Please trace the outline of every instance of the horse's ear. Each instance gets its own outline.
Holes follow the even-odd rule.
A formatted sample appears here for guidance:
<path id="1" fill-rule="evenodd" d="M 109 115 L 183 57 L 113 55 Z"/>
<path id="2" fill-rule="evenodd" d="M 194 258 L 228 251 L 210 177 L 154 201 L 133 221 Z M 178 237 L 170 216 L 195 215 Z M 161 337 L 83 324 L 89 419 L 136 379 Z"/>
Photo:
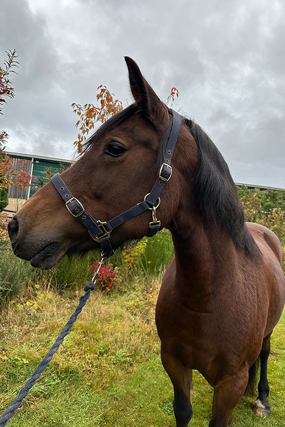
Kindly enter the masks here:
<path id="1" fill-rule="evenodd" d="M 159 111 L 165 108 L 164 105 L 151 87 L 142 75 L 140 70 L 136 62 L 129 57 L 124 57 L 128 68 L 129 75 L 129 79 L 131 91 L 136 102 L 140 109 L 146 113 L 151 119 L 157 117 Z"/>

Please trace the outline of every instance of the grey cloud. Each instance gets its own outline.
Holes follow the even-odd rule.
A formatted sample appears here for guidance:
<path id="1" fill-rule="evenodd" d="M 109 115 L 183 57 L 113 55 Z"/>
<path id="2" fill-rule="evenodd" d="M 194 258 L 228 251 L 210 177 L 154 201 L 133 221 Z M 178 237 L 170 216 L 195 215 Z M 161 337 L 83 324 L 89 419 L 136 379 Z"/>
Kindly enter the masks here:
<path id="1" fill-rule="evenodd" d="M 213 139 L 229 163 L 235 180 L 273 186 L 285 186 L 284 119 L 285 90 L 284 70 L 285 62 L 284 47 L 285 27 L 283 18 L 285 6 L 281 0 L 249 0 L 217 1 L 207 0 L 195 1 L 181 0 L 174 5 L 168 0 L 122 1 L 124 2 L 91 0 L 64 2 L 60 0 L 3 0 L 1 6 L 4 24 L 0 29 L 0 60 L 3 64 L 5 50 L 16 47 L 19 55 L 20 68 L 17 76 L 13 76 L 16 90 L 16 98 L 7 104 L 0 125 L 12 134 L 8 146 L 41 154 L 71 157 L 73 153 L 72 141 L 76 138 L 75 119 L 70 106 L 72 102 L 86 103 L 95 101 L 97 85 L 104 84 L 125 104 L 132 101 L 128 87 L 127 74 L 123 56 L 128 55 L 136 60 L 146 78 L 152 85 L 162 99 L 166 100 L 172 85 L 179 89 L 180 95 L 173 107 L 195 119 Z"/>

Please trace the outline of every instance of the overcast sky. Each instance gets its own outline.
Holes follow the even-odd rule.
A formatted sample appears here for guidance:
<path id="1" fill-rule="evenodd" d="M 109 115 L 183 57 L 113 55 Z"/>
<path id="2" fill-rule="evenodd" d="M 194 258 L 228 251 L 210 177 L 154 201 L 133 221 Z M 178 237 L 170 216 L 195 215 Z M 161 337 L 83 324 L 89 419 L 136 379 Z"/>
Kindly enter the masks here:
<path id="1" fill-rule="evenodd" d="M 285 1 L 279 0 L 155 0 L 1 0 L 0 13 L 0 65 L 6 58 L 5 50 L 16 48 L 19 58 L 18 74 L 12 76 L 16 94 L 16 98 L 8 101 L 0 121 L 0 129 L 6 130 L 10 136 L 6 149 L 10 151 L 70 159 L 74 157 L 73 141 L 77 138 L 76 117 L 71 108 L 72 102 L 87 103 L 96 101 L 97 87 L 102 83 L 126 105 L 132 102 L 124 59 L 125 55 L 132 57 L 139 65 L 143 74 L 164 102 L 174 85 L 181 94 L 172 107 L 193 119 L 209 134 L 228 162 L 235 182 L 239 182 L 285 188 Z"/>

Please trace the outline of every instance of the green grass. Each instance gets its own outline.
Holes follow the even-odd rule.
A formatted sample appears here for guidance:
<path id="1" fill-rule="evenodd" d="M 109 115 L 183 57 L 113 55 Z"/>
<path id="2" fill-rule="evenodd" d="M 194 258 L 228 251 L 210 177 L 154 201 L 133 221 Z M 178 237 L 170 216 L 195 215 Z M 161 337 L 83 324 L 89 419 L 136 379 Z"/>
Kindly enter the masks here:
<path id="1" fill-rule="evenodd" d="M 133 278 L 132 284 L 125 284 L 123 291 L 118 289 L 108 294 L 95 290 L 80 316 L 44 374 L 35 385 L 19 410 L 7 425 L 13 427 L 27 426 L 122 427 L 174 427 L 175 423 L 172 408 L 173 393 L 171 383 L 160 362 L 159 342 L 154 321 L 154 310 L 160 283 L 160 279 L 152 279 L 150 283 L 141 275 Z M 83 293 L 73 290 L 57 291 L 38 288 L 14 301 L 2 311 L 0 349 L 0 407 L 2 413 L 20 390 L 51 346 L 77 304 L 77 297 Z M 253 398 L 244 397 L 234 412 L 232 426 L 246 427 L 259 426 L 284 426 L 285 412 L 285 393 L 284 388 L 285 366 L 285 312 L 275 331 L 272 342 L 272 352 L 269 365 L 269 379 L 271 387 L 270 400 L 273 414 L 267 419 L 258 419 L 252 413 Z M 194 414 L 190 425 L 198 427 L 208 426 L 211 412 L 212 389 L 198 372 L 194 372 L 192 399 Z"/>

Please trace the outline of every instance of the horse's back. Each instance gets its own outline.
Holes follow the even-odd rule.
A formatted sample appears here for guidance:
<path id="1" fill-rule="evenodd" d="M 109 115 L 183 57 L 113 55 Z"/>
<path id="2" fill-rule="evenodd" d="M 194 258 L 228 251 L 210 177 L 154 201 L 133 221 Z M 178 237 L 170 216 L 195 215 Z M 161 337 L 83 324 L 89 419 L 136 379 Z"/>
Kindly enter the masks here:
<path id="1" fill-rule="evenodd" d="M 263 260 L 262 265 L 260 265 L 260 277 L 264 279 L 265 288 L 269 299 L 269 308 L 266 331 L 270 333 L 278 321 L 281 315 L 285 302 L 285 277 L 282 268 L 282 246 L 277 236 L 269 229 L 259 224 L 253 223 L 246 223 L 247 226 L 250 232 L 261 252 Z M 262 283 L 259 284 L 262 288 Z M 261 271 L 263 267 L 263 272 Z"/>
<path id="2" fill-rule="evenodd" d="M 277 236 L 271 230 L 260 224 L 254 223 L 246 223 L 247 226 L 249 230 L 255 241 L 259 247 L 265 242 L 268 246 L 264 245 L 265 250 L 271 250 L 275 255 L 281 266 L 282 264 L 282 247 L 280 242 Z"/>

